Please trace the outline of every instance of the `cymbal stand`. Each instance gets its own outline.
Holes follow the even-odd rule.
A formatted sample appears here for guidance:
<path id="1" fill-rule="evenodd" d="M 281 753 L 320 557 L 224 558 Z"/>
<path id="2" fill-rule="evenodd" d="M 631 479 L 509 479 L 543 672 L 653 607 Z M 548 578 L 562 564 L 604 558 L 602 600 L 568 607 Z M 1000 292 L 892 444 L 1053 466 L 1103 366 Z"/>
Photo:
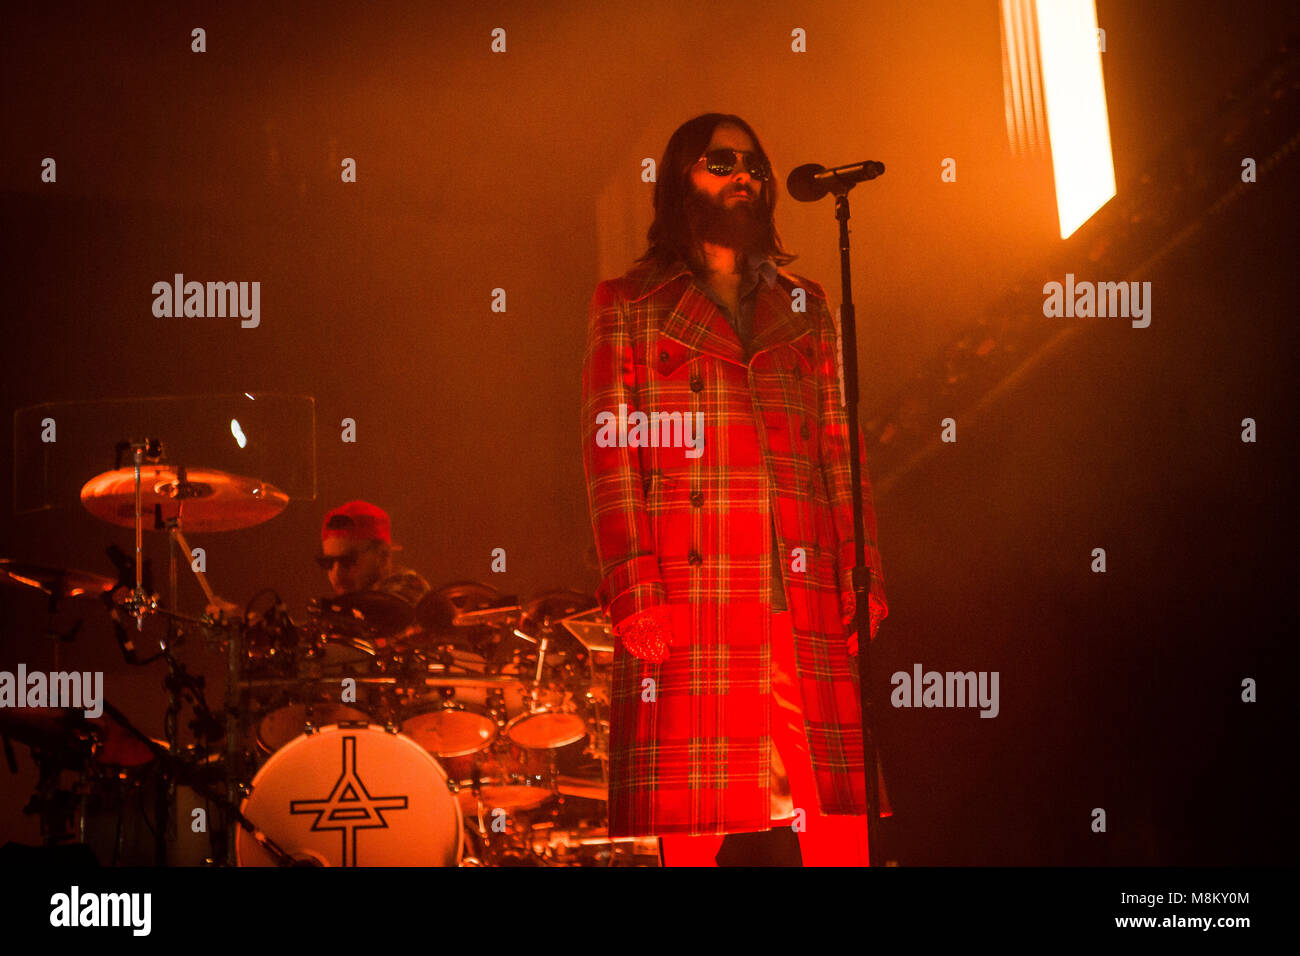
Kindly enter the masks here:
<path id="1" fill-rule="evenodd" d="M 135 555 L 135 586 L 131 596 L 138 633 L 142 631 L 146 597 L 143 586 L 142 525 L 142 468 L 148 452 L 155 449 L 161 456 L 161 444 L 148 438 L 143 442 L 130 442 L 134 475 L 134 533 Z"/>

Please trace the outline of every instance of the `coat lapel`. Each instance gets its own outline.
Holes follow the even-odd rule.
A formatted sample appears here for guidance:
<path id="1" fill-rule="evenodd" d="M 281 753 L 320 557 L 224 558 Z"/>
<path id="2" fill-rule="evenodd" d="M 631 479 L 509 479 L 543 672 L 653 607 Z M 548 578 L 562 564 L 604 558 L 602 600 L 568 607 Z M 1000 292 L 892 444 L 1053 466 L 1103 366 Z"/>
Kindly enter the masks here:
<path id="1" fill-rule="evenodd" d="M 690 348 L 745 367 L 749 362 L 738 337 L 717 305 L 696 287 L 692 274 L 685 263 L 679 260 L 669 268 L 661 269 L 650 263 L 639 264 L 627 274 L 630 302 L 637 302 L 655 296 L 654 310 L 663 316 L 658 325 L 661 333 Z M 754 334 L 749 359 L 758 353 L 795 341 L 813 330 L 809 315 L 792 312 L 790 306 L 790 290 L 799 284 L 786 270 L 779 270 L 777 283 L 769 287 L 765 281 L 759 281 L 754 316 Z"/>
<path id="2" fill-rule="evenodd" d="M 659 269 L 648 263 L 640 264 L 628 273 L 630 284 L 630 301 L 634 303 L 655 296 L 652 312 L 663 315 L 658 324 L 662 334 L 690 348 L 742 366 L 746 364 L 742 345 L 720 309 L 696 287 L 690 269 L 680 260 L 669 269 Z"/>
<path id="3" fill-rule="evenodd" d="M 812 331 L 812 325 L 807 315 L 793 312 L 790 307 L 788 291 L 784 283 L 779 281 L 770 288 L 760 281 L 755 306 L 755 330 L 750 357 L 770 349 L 793 342 Z"/>
<path id="4" fill-rule="evenodd" d="M 661 333 L 693 349 L 742 366 L 746 364 L 743 348 L 739 339 L 721 311 L 714 302 L 696 288 L 693 282 L 686 282 L 679 298 L 659 325 Z"/>

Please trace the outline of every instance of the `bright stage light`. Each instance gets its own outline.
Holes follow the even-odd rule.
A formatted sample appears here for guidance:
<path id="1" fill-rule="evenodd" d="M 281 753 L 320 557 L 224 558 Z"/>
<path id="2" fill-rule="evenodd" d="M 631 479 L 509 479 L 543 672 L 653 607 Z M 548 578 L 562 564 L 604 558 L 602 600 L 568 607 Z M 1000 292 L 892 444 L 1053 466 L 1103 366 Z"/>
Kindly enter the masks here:
<path id="1" fill-rule="evenodd" d="M 1060 234 L 1064 240 L 1115 195 L 1116 189 L 1094 0 L 1036 0 L 1035 6 L 1044 94 L 1056 192 Z"/>
<path id="2" fill-rule="evenodd" d="M 1064 240 L 1115 195 L 1115 180 L 1094 0 L 1001 0 L 1002 44 L 1005 114 L 1008 142 L 1021 155 L 1041 155 L 1048 140 L 1050 144 L 1060 235 Z"/>

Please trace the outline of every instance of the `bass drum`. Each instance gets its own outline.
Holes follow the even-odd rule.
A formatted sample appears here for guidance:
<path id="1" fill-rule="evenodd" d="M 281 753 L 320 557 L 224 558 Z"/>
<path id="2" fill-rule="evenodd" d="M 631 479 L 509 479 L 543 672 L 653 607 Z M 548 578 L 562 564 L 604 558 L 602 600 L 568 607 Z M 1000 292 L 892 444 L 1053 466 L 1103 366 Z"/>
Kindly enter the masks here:
<path id="1" fill-rule="evenodd" d="M 458 866 L 462 851 L 462 813 L 442 768 L 434 758 L 410 738 L 372 725 L 361 727 L 326 726 L 314 734 L 302 734 L 272 754 L 253 779 L 251 795 L 242 803 L 241 811 L 264 834 L 301 864 L 323 866 Z M 240 827 L 236 846 L 238 866 L 274 866 L 279 862 Z"/>

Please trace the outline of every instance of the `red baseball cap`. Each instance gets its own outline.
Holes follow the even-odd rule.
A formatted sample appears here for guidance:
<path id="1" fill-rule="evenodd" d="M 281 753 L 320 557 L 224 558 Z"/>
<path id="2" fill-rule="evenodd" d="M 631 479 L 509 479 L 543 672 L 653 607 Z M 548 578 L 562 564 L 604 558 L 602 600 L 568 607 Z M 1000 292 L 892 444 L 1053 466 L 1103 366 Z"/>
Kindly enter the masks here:
<path id="1" fill-rule="evenodd" d="M 340 537 L 355 541 L 378 540 L 391 547 L 391 525 L 389 516 L 385 511 L 368 502 L 357 500 L 349 502 L 330 511 L 325 517 L 322 527 L 322 541 Z"/>

